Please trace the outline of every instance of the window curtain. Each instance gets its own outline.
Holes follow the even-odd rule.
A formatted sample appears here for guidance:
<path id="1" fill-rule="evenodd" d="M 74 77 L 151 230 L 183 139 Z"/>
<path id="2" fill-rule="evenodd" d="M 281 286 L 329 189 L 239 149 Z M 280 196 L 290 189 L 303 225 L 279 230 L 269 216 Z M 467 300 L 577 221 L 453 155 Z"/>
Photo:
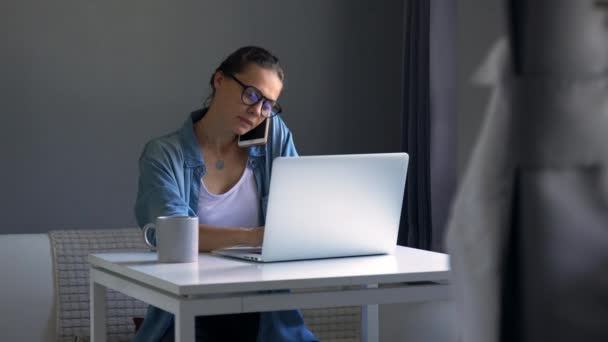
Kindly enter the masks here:
<path id="1" fill-rule="evenodd" d="M 456 137 L 454 73 L 454 53 L 455 3 L 449 0 L 405 0 L 404 15 L 402 114 L 402 150 L 410 155 L 406 189 L 404 196 L 398 241 L 399 245 L 431 250 L 443 251 L 443 233 L 456 182 Z"/>

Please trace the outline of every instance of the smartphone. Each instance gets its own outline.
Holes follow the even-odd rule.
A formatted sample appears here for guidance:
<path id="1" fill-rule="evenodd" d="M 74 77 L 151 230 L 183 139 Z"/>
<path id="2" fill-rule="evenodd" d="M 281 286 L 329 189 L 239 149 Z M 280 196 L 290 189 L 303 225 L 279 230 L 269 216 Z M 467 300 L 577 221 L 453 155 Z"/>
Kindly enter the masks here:
<path id="1" fill-rule="evenodd" d="M 247 147 L 252 146 L 263 145 L 267 143 L 270 121 L 271 120 L 267 118 L 261 123 L 256 127 L 244 134 L 239 136 L 238 141 L 238 147 Z"/>

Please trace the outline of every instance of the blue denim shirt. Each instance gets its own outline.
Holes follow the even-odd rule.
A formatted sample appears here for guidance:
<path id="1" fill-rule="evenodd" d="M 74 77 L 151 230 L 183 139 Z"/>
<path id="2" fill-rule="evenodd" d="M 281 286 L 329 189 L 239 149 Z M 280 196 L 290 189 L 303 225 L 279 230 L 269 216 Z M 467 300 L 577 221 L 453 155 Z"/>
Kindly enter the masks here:
<path id="1" fill-rule="evenodd" d="M 185 215 L 196 216 L 201 180 L 206 173 L 206 166 L 194 133 L 194 124 L 205 115 L 206 110 L 201 109 L 190 114 L 181 128 L 175 132 L 148 142 L 145 146 L 139 161 L 140 171 L 135 211 L 137 221 L 141 228 L 146 224 L 154 221 L 159 216 Z M 261 202 L 260 221 L 264 224 L 273 159 L 278 156 L 297 156 L 291 133 L 279 116 L 272 119 L 267 145 L 261 146 L 249 147 L 248 164 L 254 173 Z M 262 342 L 279 341 L 318 341 L 305 326 L 300 312 L 296 310 L 275 312 L 265 312 L 260 315 L 259 331 L 257 340 Z M 150 305 L 144 321 L 133 341 L 159 341 L 173 323 L 173 314 Z"/>

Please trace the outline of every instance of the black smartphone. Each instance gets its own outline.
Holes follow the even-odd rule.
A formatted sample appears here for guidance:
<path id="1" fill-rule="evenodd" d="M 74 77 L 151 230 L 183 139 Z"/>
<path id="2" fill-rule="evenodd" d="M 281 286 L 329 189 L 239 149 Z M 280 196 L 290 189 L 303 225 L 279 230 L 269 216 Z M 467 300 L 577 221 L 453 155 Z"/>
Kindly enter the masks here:
<path id="1" fill-rule="evenodd" d="M 244 134 L 239 136 L 238 141 L 238 147 L 244 147 L 262 145 L 266 144 L 268 139 L 269 126 L 270 124 L 270 119 L 267 118 L 261 123 L 256 127 Z"/>

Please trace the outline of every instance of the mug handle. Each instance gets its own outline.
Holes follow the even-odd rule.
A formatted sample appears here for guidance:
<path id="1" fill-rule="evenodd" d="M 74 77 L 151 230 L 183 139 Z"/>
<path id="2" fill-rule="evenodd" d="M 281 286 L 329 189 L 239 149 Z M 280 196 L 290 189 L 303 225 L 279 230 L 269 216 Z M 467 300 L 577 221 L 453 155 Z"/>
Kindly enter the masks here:
<path id="1" fill-rule="evenodd" d="M 143 228 L 143 235 L 144 241 L 150 248 L 155 250 L 156 248 L 156 247 L 149 239 L 148 234 L 148 230 L 152 229 L 155 230 L 155 224 L 153 223 L 147 223 Z"/>

